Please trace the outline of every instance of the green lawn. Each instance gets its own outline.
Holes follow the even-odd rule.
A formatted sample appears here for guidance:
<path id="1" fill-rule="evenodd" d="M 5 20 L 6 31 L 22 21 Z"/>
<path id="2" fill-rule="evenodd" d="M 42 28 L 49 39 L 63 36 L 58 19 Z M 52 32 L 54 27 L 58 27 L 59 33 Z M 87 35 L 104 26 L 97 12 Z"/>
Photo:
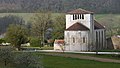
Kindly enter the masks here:
<path id="1" fill-rule="evenodd" d="M 56 57 L 57 56 L 48 56 L 44 55 L 44 60 L 43 58 L 44 66 L 46 68 L 119 68 L 120 66 L 120 64 L 114 63 L 107 63 L 94 61 L 88 60 L 84 60 L 72 58 Z"/>
<path id="2" fill-rule="evenodd" d="M 93 54 L 77 54 L 77 55 L 90 56 L 94 57 L 103 58 L 115 59 L 120 60 L 120 55 L 110 54 L 97 54 L 99 55 Z"/>
<path id="3" fill-rule="evenodd" d="M 74 58 L 69 58 L 54 56 L 42 55 L 39 53 L 35 53 L 38 55 L 42 56 L 42 60 L 44 68 L 119 68 L 120 66 L 120 64 L 116 63 L 108 63 L 95 61 L 89 60 L 85 60 Z M 10 67 L 10 65 L 6 66 L 8 67 L 3 67 L 3 64 L 2 67 L 0 63 L 0 68 L 13 68 L 15 67 Z"/>

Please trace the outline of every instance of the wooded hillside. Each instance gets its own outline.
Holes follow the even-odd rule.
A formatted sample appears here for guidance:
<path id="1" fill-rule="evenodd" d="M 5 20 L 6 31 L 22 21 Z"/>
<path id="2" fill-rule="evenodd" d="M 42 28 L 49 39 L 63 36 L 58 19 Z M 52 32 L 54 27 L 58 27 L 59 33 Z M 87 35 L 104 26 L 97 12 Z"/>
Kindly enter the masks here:
<path id="1" fill-rule="evenodd" d="M 8 12 L 33 12 L 45 10 L 47 11 L 58 12 L 66 12 L 70 10 L 76 9 L 77 8 L 81 8 L 85 9 L 90 10 L 96 13 L 119 13 L 120 11 L 120 0 L 0 0 L 0 12 L 5 12 L 3 13 Z"/>

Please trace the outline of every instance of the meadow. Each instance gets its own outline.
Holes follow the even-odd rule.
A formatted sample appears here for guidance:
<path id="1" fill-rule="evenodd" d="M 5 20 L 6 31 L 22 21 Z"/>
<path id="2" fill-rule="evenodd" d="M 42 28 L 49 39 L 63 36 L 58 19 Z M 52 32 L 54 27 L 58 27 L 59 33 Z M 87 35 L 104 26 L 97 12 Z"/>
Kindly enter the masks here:
<path id="1" fill-rule="evenodd" d="M 44 62 L 44 67 L 47 68 L 119 68 L 120 66 L 120 64 L 114 63 L 110 63 L 100 62 L 89 60 L 85 60 L 73 58 L 69 58 L 54 56 L 50 56 L 44 55 L 43 64 Z"/>
<path id="2" fill-rule="evenodd" d="M 118 22 L 120 19 L 120 14 L 94 14 L 95 17 L 94 18 L 99 22 L 103 22 L 101 21 L 105 20 L 109 22 L 108 19 L 109 18 L 113 19 L 113 22 Z M 2 17 L 10 15 L 14 15 L 20 17 L 21 17 L 27 22 L 32 21 L 30 20 L 34 17 L 35 13 L 0 13 L 0 17 Z M 59 14 L 64 14 L 62 13 L 52 13 L 52 17 L 54 20 L 55 17 L 61 15 Z"/>
<path id="3" fill-rule="evenodd" d="M 113 63 L 101 62 L 90 60 L 86 60 L 74 58 L 67 57 L 66 59 L 66 57 L 52 56 L 47 55 L 43 55 L 40 53 L 36 53 L 34 54 L 42 56 L 42 60 L 44 68 L 119 68 L 120 66 L 120 64 L 116 63 Z M 0 64 L 0 68 L 15 68 L 16 67 L 11 67 L 11 65 L 4 67 L 2 67 Z"/>
<path id="4" fill-rule="evenodd" d="M 27 22 L 31 21 L 34 17 L 34 15 L 37 13 L 0 13 L 0 17 L 9 16 L 9 15 L 13 15 L 23 18 L 23 21 L 24 19 L 26 23 Z M 52 13 L 52 18 L 54 18 L 62 13 Z M 40 12 L 40 14 L 41 14 L 41 13 Z"/>

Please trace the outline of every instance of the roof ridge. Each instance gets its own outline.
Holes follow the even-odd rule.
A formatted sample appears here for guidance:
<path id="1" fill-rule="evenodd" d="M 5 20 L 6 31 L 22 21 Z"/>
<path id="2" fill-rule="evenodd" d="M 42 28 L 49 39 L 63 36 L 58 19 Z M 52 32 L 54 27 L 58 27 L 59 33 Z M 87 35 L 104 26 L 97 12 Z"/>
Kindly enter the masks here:
<path id="1" fill-rule="evenodd" d="M 89 14 L 93 13 L 93 12 L 85 10 L 86 9 L 79 8 L 74 10 L 73 10 L 69 12 L 66 13 L 73 14 Z"/>

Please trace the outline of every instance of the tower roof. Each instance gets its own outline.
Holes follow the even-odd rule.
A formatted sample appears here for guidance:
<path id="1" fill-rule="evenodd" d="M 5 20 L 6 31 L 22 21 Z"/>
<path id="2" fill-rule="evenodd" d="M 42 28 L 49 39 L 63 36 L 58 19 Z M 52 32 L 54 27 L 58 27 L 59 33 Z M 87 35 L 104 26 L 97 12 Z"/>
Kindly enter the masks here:
<path id="1" fill-rule="evenodd" d="M 80 31 L 78 30 L 82 31 L 85 31 L 90 29 L 88 28 L 82 24 L 77 22 L 78 23 L 73 24 L 73 25 L 66 29 L 66 31 Z"/>
<path id="2" fill-rule="evenodd" d="M 95 20 L 94 21 L 94 29 L 105 29 L 102 25 Z"/>
<path id="3" fill-rule="evenodd" d="M 79 8 L 80 9 L 73 10 L 69 12 L 66 13 L 70 14 L 92 14 L 94 12 L 89 11 Z"/>

